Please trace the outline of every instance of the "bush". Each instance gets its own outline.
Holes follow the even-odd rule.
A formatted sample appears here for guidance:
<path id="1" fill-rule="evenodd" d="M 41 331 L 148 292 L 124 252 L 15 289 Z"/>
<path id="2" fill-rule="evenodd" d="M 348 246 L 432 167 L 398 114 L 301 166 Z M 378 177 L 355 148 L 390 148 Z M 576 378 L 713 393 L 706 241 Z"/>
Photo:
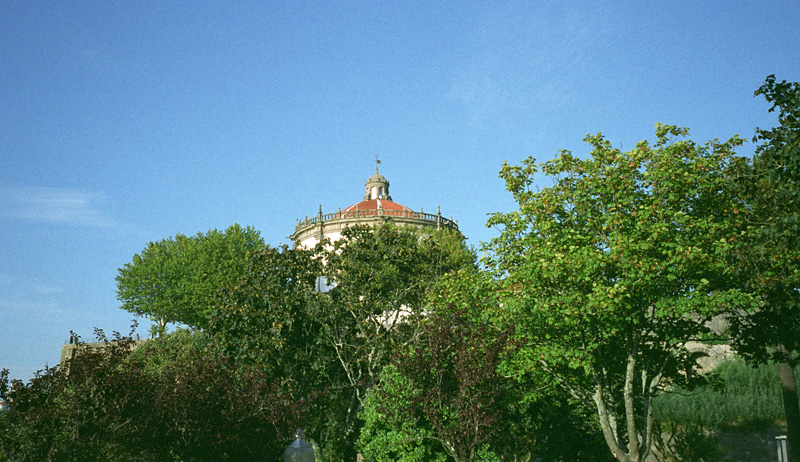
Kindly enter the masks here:
<path id="1" fill-rule="evenodd" d="M 726 460 L 726 451 L 719 447 L 719 439 L 717 435 L 696 424 L 689 424 L 670 433 L 666 440 L 660 440 L 659 448 L 660 452 L 670 454 L 665 460 L 672 462 L 718 462 Z"/>
<path id="2" fill-rule="evenodd" d="M 729 425 L 757 428 L 764 428 L 785 419 L 777 370 L 773 364 L 750 367 L 739 359 L 721 364 L 714 373 L 719 377 L 711 385 L 692 391 L 677 387 L 657 397 L 654 401 L 654 410 L 657 420 L 670 429 L 693 425 L 700 425 L 708 429 L 719 429 Z"/>
<path id="3" fill-rule="evenodd" d="M 207 351 L 189 348 L 181 341 L 157 340 L 131 355 L 134 344 L 132 339 L 119 337 L 99 348 L 85 348 L 61 368 L 52 368 L 42 371 L 27 384 L 16 380 L 9 385 L 4 374 L 0 389 L 11 403 L 11 410 L 0 418 L 0 460 L 15 461 L 126 461 L 271 460 L 282 453 L 299 418 L 302 404 L 279 390 L 280 383 L 262 371 L 233 364 L 226 358 Z"/>

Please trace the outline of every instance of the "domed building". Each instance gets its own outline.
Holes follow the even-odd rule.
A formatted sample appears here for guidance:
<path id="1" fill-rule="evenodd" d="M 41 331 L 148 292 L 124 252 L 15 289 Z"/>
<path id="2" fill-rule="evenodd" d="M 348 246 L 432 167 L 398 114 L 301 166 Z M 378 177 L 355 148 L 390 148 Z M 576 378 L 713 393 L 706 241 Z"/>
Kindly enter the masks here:
<path id="1" fill-rule="evenodd" d="M 365 184 L 366 193 L 361 201 L 332 213 L 323 214 L 321 205 L 317 216 L 298 221 L 295 231 L 290 237 L 295 247 L 312 248 L 323 239 L 327 238 L 334 242 L 340 239 L 342 230 L 350 226 L 361 225 L 377 226 L 390 222 L 397 226 L 409 226 L 419 228 L 448 229 L 458 231 L 457 221 L 442 217 L 438 209 L 436 214 L 424 213 L 422 209 L 415 211 L 401 204 L 394 202 L 389 192 L 389 181 L 379 173 L 377 166 L 375 174 L 369 177 Z"/>

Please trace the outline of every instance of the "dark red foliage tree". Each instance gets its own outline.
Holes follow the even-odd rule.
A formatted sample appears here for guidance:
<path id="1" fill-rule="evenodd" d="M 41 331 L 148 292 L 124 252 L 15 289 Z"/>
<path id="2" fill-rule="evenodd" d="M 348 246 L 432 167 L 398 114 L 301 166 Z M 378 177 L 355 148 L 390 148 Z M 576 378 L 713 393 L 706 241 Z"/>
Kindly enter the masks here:
<path id="1" fill-rule="evenodd" d="M 500 359 L 500 353 L 507 346 L 508 332 L 492 332 L 484 325 L 474 325 L 461 311 L 448 316 L 439 316 L 432 319 L 423 334 L 422 347 L 407 354 L 396 362 L 400 373 L 413 379 L 421 391 L 416 397 L 420 410 L 447 452 L 457 461 L 474 461 L 481 446 L 496 441 L 503 427 L 504 409 L 499 405 L 503 388 L 503 381 L 496 372 Z"/>
<path id="2" fill-rule="evenodd" d="M 10 411 L 0 417 L 0 459 L 14 461 L 143 460 L 151 461 L 198 460 L 271 460 L 279 455 L 288 442 L 293 426 L 299 422 L 303 403 L 294 401 L 278 391 L 277 381 L 256 369 L 236 366 L 223 357 L 201 349 L 173 354 L 174 360 L 159 364 L 152 362 L 153 356 L 165 357 L 163 349 L 173 348 L 168 344 L 147 346 L 142 353 L 131 354 L 135 341 L 119 337 L 100 348 L 86 347 L 63 367 L 46 369 L 25 385 L 18 380 L 9 384 L 6 376 L 2 376 L 4 396 L 11 404 Z"/>

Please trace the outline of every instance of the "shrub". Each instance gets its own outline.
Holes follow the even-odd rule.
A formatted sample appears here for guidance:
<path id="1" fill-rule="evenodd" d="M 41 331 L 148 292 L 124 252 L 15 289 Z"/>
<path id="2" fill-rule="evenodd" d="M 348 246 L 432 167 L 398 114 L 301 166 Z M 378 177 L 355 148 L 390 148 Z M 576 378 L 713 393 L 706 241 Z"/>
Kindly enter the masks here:
<path id="1" fill-rule="evenodd" d="M 133 340 L 119 337 L 100 348 L 85 348 L 62 368 L 52 368 L 41 371 L 27 385 L 17 380 L 9 384 L 6 375 L 1 376 L 0 390 L 11 403 L 11 410 L 0 418 L 0 460 L 17 461 L 99 461 L 271 460 L 282 452 L 304 405 L 278 390 L 280 383 L 260 370 L 235 365 L 223 356 L 184 347 L 183 342 L 156 341 L 132 355 Z"/>
<path id="2" fill-rule="evenodd" d="M 769 364 L 751 368 L 739 359 L 721 364 L 715 372 L 718 380 L 714 380 L 711 384 L 693 391 L 677 387 L 662 394 L 654 401 L 654 411 L 657 419 L 669 429 L 692 425 L 700 425 L 708 429 L 720 429 L 727 425 L 734 425 L 746 427 L 763 428 L 780 421 L 784 419 L 781 395 L 777 371 L 774 365 Z"/>

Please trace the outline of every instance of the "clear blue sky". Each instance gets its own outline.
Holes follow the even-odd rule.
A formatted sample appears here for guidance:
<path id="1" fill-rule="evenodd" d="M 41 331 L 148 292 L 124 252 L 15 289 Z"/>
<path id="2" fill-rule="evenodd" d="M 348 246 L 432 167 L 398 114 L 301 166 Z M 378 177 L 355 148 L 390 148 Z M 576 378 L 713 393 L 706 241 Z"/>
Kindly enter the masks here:
<path id="1" fill-rule="evenodd" d="M 585 154 L 584 134 L 602 132 L 617 146 L 630 149 L 640 139 L 652 139 L 655 121 L 687 126 L 697 142 L 738 134 L 751 139 L 755 126 L 772 127 L 777 119 L 753 93 L 769 73 L 786 80 L 800 81 L 800 1 L 528 2 L 279 2 L 126 1 L 36 2 L 0 1 L 0 368 L 9 368 L 13 377 L 27 379 L 46 364 L 55 365 L 71 329 L 91 340 L 93 327 L 126 332 L 132 316 L 119 309 L 114 278 L 118 269 L 150 241 L 237 224 L 257 227 L 270 245 L 286 244 L 298 218 L 359 202 L 378 154 L 394 200 L 412 208 L 453 216 L 474 246 L 494 235 L 485 225 L 487 214 L 515 207 L 497 174 L 503 160 L 515 163 L 530 155 L 545 161 L 564 148 Z"/>

